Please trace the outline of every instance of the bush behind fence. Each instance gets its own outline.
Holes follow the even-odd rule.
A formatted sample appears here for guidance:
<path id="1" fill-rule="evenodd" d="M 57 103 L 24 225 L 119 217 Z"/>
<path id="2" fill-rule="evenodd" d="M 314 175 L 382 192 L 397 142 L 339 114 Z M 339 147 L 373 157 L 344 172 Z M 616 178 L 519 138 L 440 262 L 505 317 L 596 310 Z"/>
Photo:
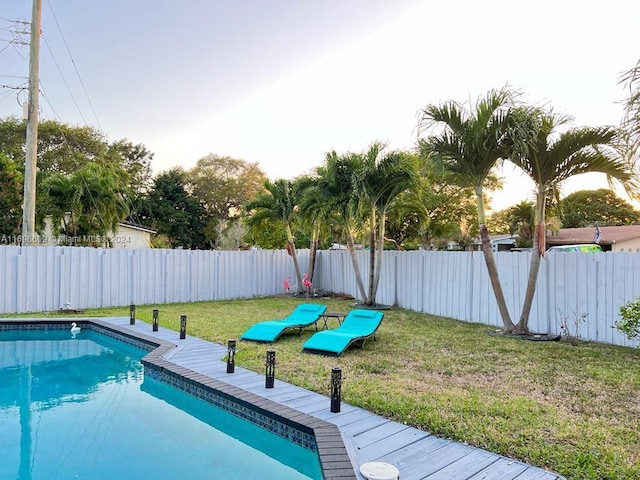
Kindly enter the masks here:
<path id="1" fill-rule="evenodd" d="M 68 247 L 24 247 L 0 246 L 0 314 L 58 310 L 65 307 L 81 309 L 107 307 L 246 298 L 284 294 L 283 280 L 290 275 L 296 283 L 292 259 L 285 250 L 206 251 L 146 249 L 103 249 Z M 530 322 L 531 331 L 560 333 L 560 324 L 567 323 L 572 333 L 584 339 L 629 346 L 635 345 L 613 327 L 619 317 L 619 307 L 640 295 L 640 254 L 621 252 L 592 254 L 574 253 L 550 254 L 542 260 Z M 502 325 L 481 252 L 385 251 L 376 302 L 441 316 L 498 327 Z M 337 250 L 318 251 L 313 283 L 318 290 L 359 296 L 349 252 Z M 511 318 L 517 323 L 525 293 L 530 254 L 505 252 L 495 255 Z M 357 256 L 367 286 L 369 251 L 358 251 Z M 306 271 L 310 251 L 298 251 L 302 272 Z"/>

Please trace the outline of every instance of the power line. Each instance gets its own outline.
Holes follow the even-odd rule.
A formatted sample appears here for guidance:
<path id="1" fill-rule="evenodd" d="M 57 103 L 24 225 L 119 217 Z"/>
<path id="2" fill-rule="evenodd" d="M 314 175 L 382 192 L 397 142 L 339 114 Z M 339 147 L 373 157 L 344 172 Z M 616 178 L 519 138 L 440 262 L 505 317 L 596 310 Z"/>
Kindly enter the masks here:
<path id="1" fill-rule="evenodd" d="M 40 81 L 40 90 L 44 99 L 49 106 L 55 117 L 59 122 L 62 122 L 61 117 L 60 117 L 50 101 L 44 90 L 42 83 L 42 81 Z"/>
<path id="2" fill-rule="evenodd" d="M 68 45 L 63 33 L 60 25 L 53 9 L 50 2 L 47 0 L 47 3 L 51 12 L 57 27 L 66 49 L 73 66 L 86 98 L 88 102 L 92 112 L 95 120 L 100 130 L 102 130 L 101 126 L 94 108 L 87 91 L 74 59 L 71 53 Z"/>
<path id="3" fill-rule="evenodd" d="M 0 100 L 4 100 L 3 99 L 10 96 L 13 92 L 11 90 L 7 90 L 7 91 L 0 93 Z"/>
<path id="4" fill-rule="evenodd" d="M 84 123 L 87 124 L 87 122 L 83 114 L 68 83 L 49 45 L 43 33 L 42 38 L 55 64 L 69 93 Z"/>
<path id="5" fill-rule="evenodd" d="M 10 26 L 0 28 L 0 30 L 7 32 L 11 35 L 11 39 L 0 39 L 0 41 L 7 42 L 4 48 L 0 49 L 0 53 L 2 53 L 10 47 L 8 46 L 13 46 L 16 52 L 24 59 L 25 57 L 19 52 L 19 46 L 24 46 L 29 45 L 29 42 L 22 36 L 29 35 L 29 30 L 24 26 L 29 25 L 29 22 L 22 20 L 13 20 L 1 18 L 11 24 Z"/>

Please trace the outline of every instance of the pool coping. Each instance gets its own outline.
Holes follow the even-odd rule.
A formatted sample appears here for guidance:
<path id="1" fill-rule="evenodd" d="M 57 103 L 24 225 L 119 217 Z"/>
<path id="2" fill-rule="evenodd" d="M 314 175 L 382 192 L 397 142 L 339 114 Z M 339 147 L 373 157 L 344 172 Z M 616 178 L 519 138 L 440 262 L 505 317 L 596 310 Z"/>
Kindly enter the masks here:
<path id="1" fill-rule="evenodd" d="M 99 318 L 84 317 L 80 318 L 0 318 L 0 326 L 13 325 L 24 327 L 31 324 L 46 325 L 67 326 L 74 320 L 79 326 L 96 325 L 98 330 L 116 333 L 118 338 L 130 339 L 129 343 L 149 351 L 141 360 L 145 368 L 145 376 L 148 368 L 151 377 L 165 381 L 173 386 L 212 403 L 236 415 L 258 424 L 279 435 L 280 433 L 248 416 L 240 415 L 234 410 L 214 402 L 206 392 L 229 399 L 234 403 L 248 407 L 283 424 L 313 436 L 323 476 L 327 480 L 357 480 L 356 474 L 339 429 L 336 425 L 234 386 L 207 375 L 199 373 L 170 361 L 165 356 L 178 348 L 178 344 L 110 323 Z M 305 449 L 312 447 L 303 441 Z"/>

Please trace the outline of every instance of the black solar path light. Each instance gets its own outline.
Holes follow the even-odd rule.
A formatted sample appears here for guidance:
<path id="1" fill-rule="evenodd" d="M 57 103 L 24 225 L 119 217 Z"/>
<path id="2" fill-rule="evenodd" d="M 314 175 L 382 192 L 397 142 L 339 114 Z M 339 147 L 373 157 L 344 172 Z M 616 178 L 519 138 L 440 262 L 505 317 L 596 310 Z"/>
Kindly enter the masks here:
<path id="1" fill-rule="evenodd" d="M 153 317 L 152 315 L 153 320 L 152 329 L 153 332 L 157 332 L 158 330 L 158 322 L 159 310 L 157 309 L 153 309 L 152 313 Z"/>
<path id="2" fill-rule="evenodd" d="M 237 343 L 235 339 L 229 339 L 227 345 L 227 353 L 228 351 L 227 360 L 227 366 L 226 373 L 234 373 L 235 364 L 235 360 L 234 360 L 236 348 L 236 343 Z"/>
<path id="3" fill-rule="evenodd" d="M 276 363 L 275 359 L 276 351 L 274 350 L 267 350 L 266 355 L 266 363 L 265 361 L 266 369 L 265 388 L 274 388 L 275 372 L 275 363 Z"/>
<path id="4" fill-rule="evenodd" d="M 185 339 L 186 337 L 187 317 L 186 315 L 181 315 L 180 320 L 180 339 Z"/>
<path id="5" fill-rule="evenodd" d="M 342 373 L 340 368 L 334 366 L 331 373 L 331 393 L 330 397 L 331 401 L 330 406 L 330 410 L 332 413 L 336 413 L 340 412 L 341 406 L 341 391 Z"/>
<path id="6" fill-rule="evenodd" d="M 130 325 L 134 325 L 135 323 L 135 314 L 136 308 L 134 304 L 131 304 L 130 307 Z"/>

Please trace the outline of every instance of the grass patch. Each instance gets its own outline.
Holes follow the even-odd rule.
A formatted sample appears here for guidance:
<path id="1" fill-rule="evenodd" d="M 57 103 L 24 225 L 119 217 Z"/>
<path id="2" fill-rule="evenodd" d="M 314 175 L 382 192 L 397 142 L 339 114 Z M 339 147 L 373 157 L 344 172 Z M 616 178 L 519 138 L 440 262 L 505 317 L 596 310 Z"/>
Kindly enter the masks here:
<path id="1" fill-rule="evenodd" d="M 398 309 L 387 310 L 376 340 L 367 341 L 363 348 L 351 348 L 339 358 L 303 353 L 300 346 L 315 330 L 308 328 L 299 337 L 294 333 L 283 335 L 274 345 L 240 342 L 236 355 L 236 364 L 263 374 L 266 349 L 277 350 L 276 378 L 328 395 L 331 367 L 339 366 L 343 373 L 342 400 L 402 423 L 558 472 L 570 479 L 640 479 L 640 350 L 609 345 L 580 342 L 574 347 L 568 342 L 530 342 L 486 335 L 490 327 Z M 159 308 L 161 326 L 179 331 L 180 314 L 188 317 L 188 334 L 222 344 L 231 338 L 237 338 L 250 326 L 259 321 L 284 317 L 298 304 L 307 300 L 287 297 L 270 297 L 258 299 L 138 306 L 136 317 L 151 324 L 153 308 Z M 327 305 L 328 311 L 347 312 L 352 308 L 352 301 L 336 299 L 312 300 Z M 84 316 L 129 316 L 128 307 L 86 310 Z"/>

